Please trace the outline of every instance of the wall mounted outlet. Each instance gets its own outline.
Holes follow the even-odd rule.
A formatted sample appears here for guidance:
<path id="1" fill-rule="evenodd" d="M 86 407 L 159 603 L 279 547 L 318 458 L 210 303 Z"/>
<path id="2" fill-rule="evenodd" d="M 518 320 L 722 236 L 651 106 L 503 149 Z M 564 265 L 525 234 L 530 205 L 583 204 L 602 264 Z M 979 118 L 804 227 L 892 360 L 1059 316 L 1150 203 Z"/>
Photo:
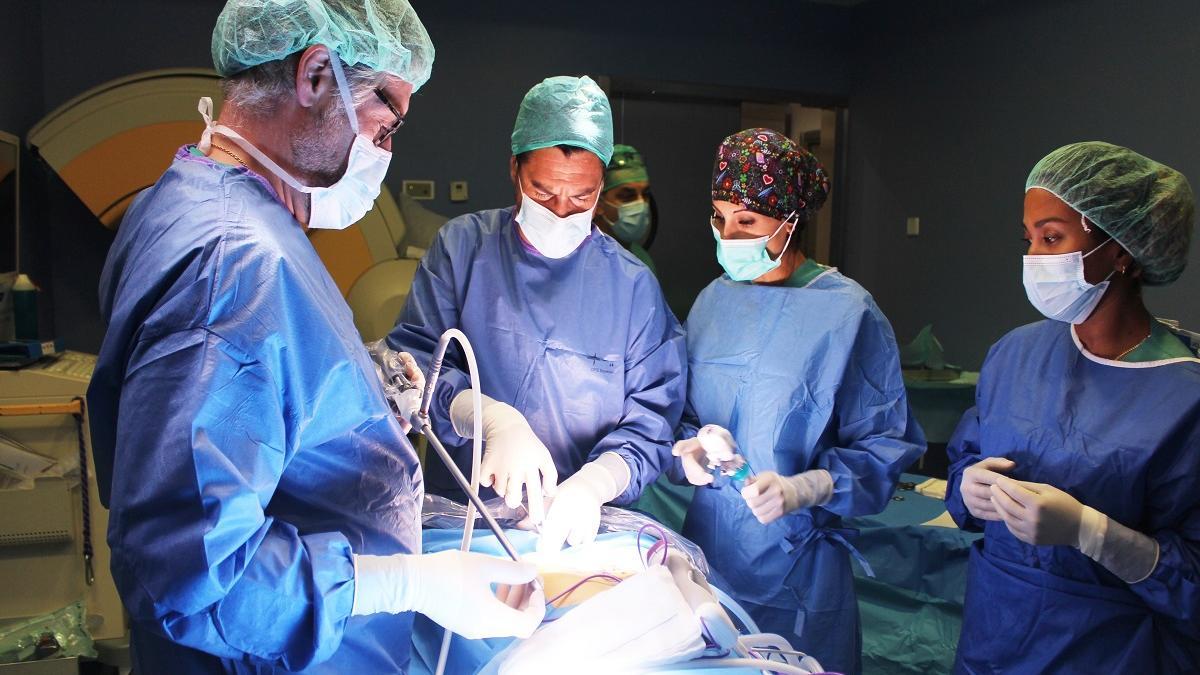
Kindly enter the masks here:
<path id="1" fill-rule="evenodd" d="M 452 181 L 450 184 L 450 202 L 465 202 L 469 200 L 468 181 Z"/>
<path id="2" fill-rule="evenodd" d="M 908 217 L 906 220 L 906 232 L 907 236 L 914 237 L 920 234 L 920 217 Z"/>
<path id="3" fill-rule="evenodd" d="M 402 190 L 405 195 L 415 200 L 433 200 L 435 197 L 435 183 L 431 180 L 404 180 L 402 183 Z"/>

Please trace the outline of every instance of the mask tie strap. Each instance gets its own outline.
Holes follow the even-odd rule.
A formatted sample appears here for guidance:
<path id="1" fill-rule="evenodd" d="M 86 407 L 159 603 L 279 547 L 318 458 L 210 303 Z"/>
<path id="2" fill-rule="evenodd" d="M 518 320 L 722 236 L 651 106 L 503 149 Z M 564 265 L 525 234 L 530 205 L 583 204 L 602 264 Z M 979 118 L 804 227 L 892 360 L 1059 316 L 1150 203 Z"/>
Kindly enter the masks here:
<path id="1" fill-rule="evenodd" d="M 263 152 L 237 132 L 232 129 L 213 120 L 211 116 L 212 102 L 209 97 L 201 97 L 198 109 L 205 121 L 206 127 L 197 148 L 206 153 L 212 148 L 212 134 L 218 133 L 234 142 L 240 148 L 250 155 L 278 178 L 299 192 L 311 193 L 319 189 L 304 185 L 298 181 Z"/>
<path id="2" fill-rule="evenodd" d="M 200 97 L 198 104 L 198 111 L 201 115 L 205 123 L 205 127 L 198 144 L 198 149 L 206 155 L 210 153 L 212 145 L 211 140 L 214 129 L 216 125 L 213 120 L 212 115 L 212 101 L 210 97 Z"/>
<path id="3" fill-rule="evenodd" d="M 330 62 L 344 107 L 347 114 L 352 131 L 357 136 L 359 132 L 359 126 L 351 94 L 341 61 L 334 49 L 329 49 Z"/>
<path id="4" fill-rule="evenodd" d="M 1113 241 L 1113 237 L 1110 237 L 1087 253 L 1082 256 L 1083 259 L 1091 255 L 1109 243 Z"/>
<path id="5" fill-rule="evenodd" d="M 778 257 L 772 260 L 778 260 L 786 251 L 795 232 L 795 228 L 794 226 L 790 232 L 789 232 L 784 245 Z M 788 215 L 781 224 L 779 229 L 775 233 L 771 235 L 773 237 L 777 235 L 782 228 L 786 226 L 788 221 L 794 216 L 797 216 L 797 212 L 794 211 Z M 769 252 L 767 257 L 770 259 Z M 796 222 L 798 223 L 798 217 Z"/>

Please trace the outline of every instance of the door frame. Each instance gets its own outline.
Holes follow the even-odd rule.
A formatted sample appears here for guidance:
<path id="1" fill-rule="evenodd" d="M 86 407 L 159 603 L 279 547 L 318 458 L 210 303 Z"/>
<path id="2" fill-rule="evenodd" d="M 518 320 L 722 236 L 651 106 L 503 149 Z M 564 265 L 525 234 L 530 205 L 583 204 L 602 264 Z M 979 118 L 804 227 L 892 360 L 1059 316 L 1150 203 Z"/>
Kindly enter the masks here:
<path id="1" fill-rule="evenodd" d="M 611 99 L 619 98 L 677 102 L 797 104 L 807 107 L 830 109 L 836 114 L 835 164 L 832 180 L 835 187 L 832 197 L 830 224 L 830 264 L 841 269 L 844 263 L 849 184 L 847 173 L 849 154 L 849 105 L 846 97 L 804 91 L 676 81 L 608 75 L 600 75 L 593 77 Z"/>

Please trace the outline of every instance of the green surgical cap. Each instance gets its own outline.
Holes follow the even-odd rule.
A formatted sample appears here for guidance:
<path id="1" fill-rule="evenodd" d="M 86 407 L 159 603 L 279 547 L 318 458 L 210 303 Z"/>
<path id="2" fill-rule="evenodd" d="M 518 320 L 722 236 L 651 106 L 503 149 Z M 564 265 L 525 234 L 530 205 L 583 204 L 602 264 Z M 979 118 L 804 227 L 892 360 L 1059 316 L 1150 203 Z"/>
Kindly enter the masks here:
<path id="1" fill-rule="evenodd" d="M 648 172 L 642 156 L 633 146 L 619 144 L 614 147 L 612 157 L 606 168 L 603 190 L 604 191 L 632 182 L 649 182 Z"/>
<path id="2" fill-rule="evenodd" d="M 556 76 L 548 78 L 531 88 L 521 102 L 511 139 L 511 148 L 514 156 L 534 150 L 560 145 L 579 147 L 594 152 L 606 166 L 613 155 L 613 134 L 611 108 L 606 95 L 594 81 L 587 77 Z"/>
<path id="3" fill-rule="evenodd" d="M 1039 161 L 1026 180 L 1026 190 L 1038 188 L 1051 192 L 1118 242 L 1143 267 L 1142 280 L 1148 285 L 1165 285 L 1177 280 L 1186 267 L 1194 218 L 1194 195 L 1187 179 L 1177 171 L 1126 148 L 1102 142 L 1082 142 L 1060 147 Z"/>
<path id="4" fill-rule="evenodd" d="M 281 59 L 318 43 L 334 50 L 344 63 L 350 66 L 360 65 L 398 77 L 417 89 L 429 79 L 434 59 L 434 48 L 429 36 L 408 0 L 228 0 L 217 21 L 213 32 L 211 50 L 215 68 L 221 76 L 227 77 L 260 64 Z"/>

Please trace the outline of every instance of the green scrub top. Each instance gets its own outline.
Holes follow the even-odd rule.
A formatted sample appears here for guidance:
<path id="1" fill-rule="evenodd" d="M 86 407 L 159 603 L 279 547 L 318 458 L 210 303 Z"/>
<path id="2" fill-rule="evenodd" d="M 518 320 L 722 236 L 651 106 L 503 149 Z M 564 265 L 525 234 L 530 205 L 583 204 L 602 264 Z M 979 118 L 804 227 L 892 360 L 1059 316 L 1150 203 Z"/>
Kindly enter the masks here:
<path id="1" fill-rule="evenodd" d="M 784 281 L 783 285 L 789 287 L 801 288 L 806 286 L 810 283 L 818 276 L 826 272 L 829 268 L 818 263 L 811 258 L 806 258 L 805 262 L 798 267 L 789 278 Z"/>
<path id="2" fill-rule="evenodd" d="M 644 263 L 647 268 L 657 276 L 657 271 L 652 259 L 647 251 L 639 244 L 634 243 L 628 246 L 628 250 Z"/>
<path id="3" fill-rule="evenodd" d="M 1170 331 L 1164 324 L 1156 320 L 1152 322 L 1150 337 L 1120 360 L 1128 362 L 1148 362 L 1168 359 L 1196 357 L 1178 336 Z"/>

